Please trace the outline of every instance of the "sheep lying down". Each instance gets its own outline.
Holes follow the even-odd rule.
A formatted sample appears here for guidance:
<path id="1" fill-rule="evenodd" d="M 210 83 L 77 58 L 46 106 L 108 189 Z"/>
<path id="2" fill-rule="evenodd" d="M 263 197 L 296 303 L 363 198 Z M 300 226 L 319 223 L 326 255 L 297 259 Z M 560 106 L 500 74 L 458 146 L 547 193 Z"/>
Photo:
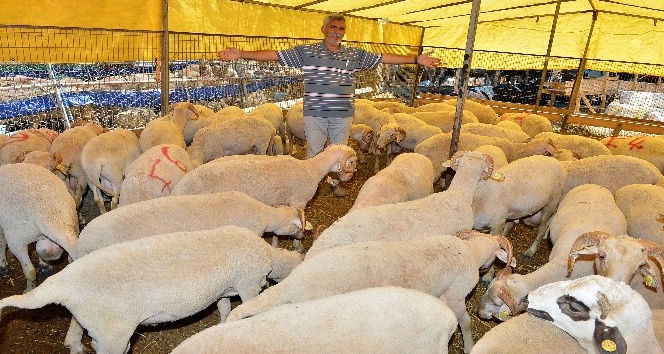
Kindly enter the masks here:
<path id="1" fill-rule="evenodd" d="M 296 304 L 289 304 L 277 307 L 269 311 L 241 321 L 231 322 L 209 328 L 186 340 L 174 350 L 171 354 L 266 354 L 270 353 L 335 354 L 380 353 L 384 354 L 421 353 L 448 353 L 448 342 L 457 325 L 454 313 L 439 299 L 419 291 L 395 287 L 377 287 Z"/>
<path id="2" fill-rule="evenodd" d="M 82 257 L 47 279 L 35 289 L 23 295 L 16 295 L 0 300 L 0 309 L 11 306 L 28 309 L 36 309 L 52 303 L 64 305 L 74 316 L 65 340 L 65 346 L 70 347 L 72 353 L 83 353 L 81 340 L 84 327 L 91 337 L 93 346 L 98 353 L 121 354 L 127 351 L 130 338 L 137 326 L 173 321 L 195 314 L 217 301 L 222 323 L 231 309 L 230 296 L 239 295 L 243 302 L 256 296 L 266 283 L 266 277 L 280 281 L 302 260 L 298 253 L 273 248 L 250 230 L 235 226 L 226 226 L 211 230 L 163 234 L 109 246 Z"/>

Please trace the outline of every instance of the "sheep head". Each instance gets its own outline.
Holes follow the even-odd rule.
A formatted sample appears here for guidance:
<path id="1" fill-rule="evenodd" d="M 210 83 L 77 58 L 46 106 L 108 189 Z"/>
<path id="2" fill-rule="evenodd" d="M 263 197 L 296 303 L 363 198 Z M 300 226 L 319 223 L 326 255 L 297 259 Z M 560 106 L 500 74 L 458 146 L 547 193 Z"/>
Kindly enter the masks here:
<path id="1" fill-rule="evenodd" d="M 611 236 L 608 233 L 600 231 L 594 231 L 585 233 L 579 236 L 572 246 L 569 253 L 568 258 L 568 277 L 570 276 L 574 266 L 576 259 L 583 254 L 597 254 L 597 247 L 600 241 Z"/>
<path id="2" fill-rule="evenodd" d="M 405 138 L 405 132 L 395 122 L 382 125 L 378 134 L 377 139 L 376 145 L 378 149 L 383 150 L 391 143 L 394 141 L 399 142 Z"/>
<path id="3" fill-rule="evenodd" d="M 493 159 L 490 155 L 480 152 L 472 152 L 483 156 L 487 163 L 487 167 L 482 175 L 482 179 L 486 180 L 491 179 L 498 181 L 504 181 L 504 176 L 499 172 L 494 170 L 494 163 Z M 449 160 L 443 163 L 443 167 L 447 168 L 451 168 L 456 171 L 458 168 L 458 163 L 459 159 L 470 151 L 457 151 Z"/>
<path id="4" fill-rule="evenodd" d="M 491 282 L 487 290 L 483 295 L 481 299 L 478 314 L 480 318 L 487 319 L 495 318 L 501 321 L 504 321 L 524 311 L 527 293 L 531 289 L 515 275 L 512 276 L 511 267 L 506 267 L 498 272 L 496 276 Z"/>

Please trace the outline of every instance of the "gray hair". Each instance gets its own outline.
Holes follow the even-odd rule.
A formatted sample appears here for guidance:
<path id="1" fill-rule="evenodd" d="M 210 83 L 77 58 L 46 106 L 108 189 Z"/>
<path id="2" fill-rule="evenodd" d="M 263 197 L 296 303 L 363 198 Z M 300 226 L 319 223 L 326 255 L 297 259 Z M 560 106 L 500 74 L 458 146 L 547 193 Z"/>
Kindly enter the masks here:
<path id="1" fill-rule="evenodd" d="M 345 22 L 345 18 L 342 14 L 336 13 L 335 14 L 331 14 L 326 16 L 323 21 L 323 26 L 327 25 L 329 22 L 334 21 L 341 21 Z"/>

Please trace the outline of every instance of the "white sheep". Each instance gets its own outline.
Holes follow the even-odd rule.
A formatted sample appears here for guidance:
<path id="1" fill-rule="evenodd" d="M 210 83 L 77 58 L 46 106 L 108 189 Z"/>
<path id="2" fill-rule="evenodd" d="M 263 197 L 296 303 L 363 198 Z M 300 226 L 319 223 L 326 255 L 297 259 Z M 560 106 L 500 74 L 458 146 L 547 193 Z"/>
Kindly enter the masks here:
<path id="1" fill-rule="evenodd" d="M 423 105 L 416 107 L 416 112 L 452 112 L 456 111 L 456 106 L 445 102 L 434 102 Z M 471 112 L 473 115 L 475 113 Z"/>
<path id="2" fill-rule="evenodd" d="M 305 302 L 280 306 L 245 320 L 229 322 L 209 328 L 187 339 L 173 350 L 172 354 L 250 354 L 265 353 L 336 354 L 367 353 L 400 354 L 405 353 L 422 354 L 433 353 L 448 354 L 448 342 L 457 326 L 456 316 L 442 301 L 420 291 L 395 287 L 376 287 Z"/>
<path id="3" fill-rule="evenodd" d="M 0 182 L 3 186 L 0 190 L 0 249 L 0 274 L 8 274 L 6 256 L 6 247 L 16 256 L 20 263 L 26 279 L 26 291 L 33 289 L 36 284 L 36 273 L 28 252 L 28 245 L 36 241 L 47 239 L 65 249 L 71 258 L 75 259 L 76 243 L 79 231 L 79 226 L 75 202 L 65 186 L 53 173 L 40 166 L 26 163 L 20 163 L 0 166 Z M 43 247 L 38 247 L 40 259 L 49 260 L 60 257 L 50 257 L 39 250 Z M 46 266 L 40 261 L 41 267 Z"/>
<path id="4" fill-rule="evenodd" d="M 246 154 L 264 155 L 272 151 L 273 138 L 276 132 L 273 125 L 268 121 L 263 118 L 256 116 L 240 117 L 229 118 L 221 122 L 199 129 L 196 133 L 192 143 L 187 149 L 195 166 L 211 161 L 219 157 Z"/>
<path id="5" fill-rule="evenodd" d="M 553 215 L 562 197 L 567 173 L 561 162 L 550 157 L 537 155 L 515 160 L 497 171 L 505 177 L 503 181 L 488 180 L 479 182 L 472 202 L 474 221 L 473 228 L 479 230 L 489 229 L 491 234 L 498 234 L 507 235 L 510 228 L 506 226 L 506 221 L 524 218 L 540 212 L 540 222 L 534 248 L 529 248 L 524 255 L 530 258 L 534 254 L 538 243 L 547 231 L 549 218 Z"/>
<path id="6" fill-rule="evenodd" d="M 368 179 L 362 186 L 350 211 L 352 211 L 371 206 L 386 204 L 392 204 L 415 200 L 425 197 L 433 193 L 433 184 L 434 182 L 433 167 L 429 159 L 422 155 L 414 153 L 405 153 L 397 156 L 391 164 L 387 167 Z"/>
<path id="7" fill-rule="evenodd" d="M 507 158 L 504 152 L 500 147 L 493 145 L 482 145 L 472 150 L 475 151 L 484 153 L 492 157 L 494 164 L 494 169 L 500 169 L 508 164 Z"/>
<path id="8" fill-rule="evenodd" d="M 144 152 L 156 145 L 167 144 L 173 144 L 183 148 L 186 146 L 183 133 L 186 123 L 191 119 L 198 119 L 198 111 L 192 103 L 186 102 L 180 102 L 169 105 L 169 114 L 161 119 L 157 119 L 149 122 L 141 132 L 139 138 L 140 151 Z"/>
<path id="9" fill-rule="evenodd" d="M 566 161 L 562 163 L 567 171 L 567 177 L 564 193 L 579 185 L 589 183 L 597 184 L 607 188 L 614 193 L 621 187 L 632 184 L 655 184 L 664 178 L 662 174 L 657 168 L 647 161 L 635 157 L 620 155 L 601 155 L 581 159 L 576 161 Z"/>
<path id="10" fill-rule="evenodd" d="M 395 141 L 398 143 L 405 138 L 405 132 L 401 129 L 396 121 L 390 113 L 378 110 L 371 105 L 363 104 L 355 104 L 355 113 L 353 117 L 353 124 L 364 124 L 370 126 L 374 133 L 374 142 L 371 146 L 370 152 L 375 156 L 374 172 L 377 173 L 379 170 L 379 156 L 384 153 L 388 157 L 391 153 L 391 142 Z"/>
<path id="11" fill-rule="evenodd" d="M 491 124 L 495 124 L 499 121 L 499 117 L 494 110 L 490 106 L 475 102 L 469 99 L 465 99 L 463 109 L 468 110 L 474 113 L 478 119 L 480 123 Z M 445 101 L 444 103 L 455 107 L 457 104 L 457 98 Z"/>
<path id="12" fill-rule="evenodd" d="M 86 143 L 81 152 L 81 165 L 87 179 L 88 185 L 92 191 L 98 208 L 102 214 L 106 212 L 102 192 L 111 196 L 111 209 L 116 209 L 121 186 L 127 168 L 140 154 L 138 138 L 131 130 L 120 128 L 94 137 Z"/>
<path id="13" fill-rule="evenodd" d="M 171 191 L 174 186 L 185 174 L 193 169 L 193 164 L 189 155 L 183 148 L 177 145 L 169 144 L 160 144 L 149 149 L 142 154 L 128 166 L 121 187 L 122 192 L 119 197 L 119 206 L 123 206 L 129 204 L 170 195 Z"/>
<path id="14" fill-rule="evenodd" d="M 302 238 L 306 222 L 303 209 L 280 206 L 274 207 L 266 205 L 240 192 L 231 191 L 229 192 L 202 195 L 172 196 L 149 200 L 127 205 L 95 218 L 81 232 L 77 246 L 77 256 L 82 256 L 100 248 L 116 243 L 163 233 L 212 229 L 227 225 L 234 225 L 246 228 L 259 235 L 268 232 Z"/>
<path id="15" fill-rule="evenodd" d="M 423 121 L 428 124 L 439 128 L 444 132 L 448 133 L 452 131 L 455 118 L 455 114 L 454 109 L 450 111 L 424 111 L 411 113 L 411 115 Z M 464 109 L 461 120 L 461 124 L 474 123 L 478 123 L 479 121 L 473 113 Z M 423 106 L 419 108 L 425 107 Z"/>
<path id="16" fill-rule="evenodd" d="M 510 312 L 514 315 L 519 312 L 518 307 L 521 302 L 530 291 L 540 286 L 569 277 L 576 278 L 594 273 L 592 262 L 586 261 L 581 262 L 570 275 L 567 270 L 569 250 L 580 235 L 594 231 L 602 231 L 616 235 L 624 234 L 627 229 L 626 221 L 622 213 L 615 203 L 611 192 L 607 189 L 598 185 L 586 184 L 574 188 L 563 197 L 554 216 L 550 219 L 549 230 L 549 239 L 553 245 L 548 262 L 533 272 L 524 275 L 520 274 L 512 274 L 494 278 L 480 301 L 479 316 L 486 319 L 494 317 L 504 321 Z"/>
<path id="17" fill-rule="evenodd" d="M 42 128 L 40 129 L 28 129 L 17 131 L 7 138 L 4 141 L 0 147 L 0 165 L 15 163 L 18 157 L 30 151 L 49 151 L 51 145 L 58 133 L 49 129 Z"/>
<path id="18" fill-rule="evenodd" d="M 436 234 L 453 234 L 461 230 L 472 228 L 473 223 L 472 200 L 478 181 L 483 178 L 501 178 L 494 172 L 491 158 L 482 153 L 463 151 L 454 155 L 449 164 L 457 173 L 446 191 L 432 194 L 421 199 L 395 204 L 376 205 L 356 210 L 343 216 L 322 232 L 307 252 L 306 258 L 314 257 L 323 250 L 352 243 L 376 240 L 409 240 L 423 235 Z"/>
<path id="19" fill-rule="evenodd" d="M 417 145 L 431 136 L 442 133 L 441 129 L 426 123 L 423 121 L 409 114 L 403 113 L 396 113 L 392 116 L 399 126 L 401 130 L 406 134 L 398 143 L 399 147 L 409 151 L 413 151 Z"/>
<path id="20" fill-rule="evenodd" d="M 43 167 L 52 172 L 61 171 L 66 172 L 66 168 L 61 164 L 62 158 L 59 154 L 42 151 L 32 151 L 18 157 L 17 160 L 18 163 L 28 163 L 36 165 Z"/>
<path id="21" fill-rule="evenodd" d="M 518 131 L 523 132 L 521 126 L 516 123 L 512 121 L 506 121 L 500 121 L 495 125 L 505 129 Z"/>
<path id="22" fill-rule="evenodd" d="M 226 118 L 237 116 L 241 117 L 246 115 L 245 111 L 238 107 L 232 106 L 228 106 L 215 113 L 210 109 L 206 107 L 198 105 L 194 105 L 194 106 L 198 112 L 198 119 L 194 120 L 192 119 L 188 120 L 183 131 L 184 140 L 187 145 L 191 145 L 196 132 L 201 128 L 220 122 Z"/>
<path id="23" fill-rule="evenodd" d="M 264 118 L 272 124 L 280 137 L 281 137 L 282 151 L 288 152 L 286 142 L 286 127 L 285 118 L 281 107 L 274 103 L 265 103 L 258 106 L 248 114 L 251 116 L 255 116 Z"/>
<path id="24" fill-rule="evenodd" d="M 500 116 L 501 122 L 514 122 L 518 124 L 525 133 L 534 138 L 538 134 L 544 132 L 552 132 L 552 126 L 551 121 L 547 118 L 543 116 L 535 114 L 527 113 L 505 113 Z"/>
<path id="25" fill-rule="evenodd" d="M 223 322 L 231 307 L 229 296 L 239 295 L 243 302 L 255 296 L 266 283 L 266 277 L 280 281 L 302 260 L 295 252 L 274 249 L 250 230 L 234 226 L 226 226 L 218 229 L 164 234 L 116 244 L 82 257 L 47 279 L 38 287 L 26 294 L 7 297 L 0 301 L 0 309 L 10 306 L 31 309 L 39 308 L 53 302 L 65 306 L 73 316 L 65 341 L 72 353 L 83 353 L 81 341 L 84 327 L 91 337 L 93 346 L 98 353 L 119 354 L 127 352 L 130 338 L 137 326 L 169 322 L 190 316 L 216 302 Z"/>
<path id="26" fill-rule="evenodd" d="M 558 282 L 545 285 L 529 293 L 528 312 L 532 315 L 549 321 L 575 338 L 588 353 L 659 354 L 663 353 L 654 333 L 651 310 L 645 300 L 627 285 L 602 276 L 592 275 L 578 279 Z"/>
<path id="27" fill-rule="evenodd" d="M 482 123 L 469 123 L 461 126 L 461 132 L 465 133 L 469 133 L 478 135 L 491 136 L 506 139 L 515 143 L 522 143 L 528 141 L 531 137 L 522 131 L 518 131 L 504 128 L 502 126 Z"/>
<path id="28" fill-rule="evenodd" d="M 653 241 L 664 246 L 664 230 L 663 226 L 664 220 L 663 216 L 664 212 L 661 208 L 664 203 L 664 187 L 647 184 L 631 184 L 618 189 L 615 193 L 615 199 L 616 203 L 623 213 L 627 221 L 627 232 L 630 236 L 642 239 Z"/>
<path id="29" fill-rule="evenodd" d="M 370 101 L 373 107 L 379 110 L 387 111 L 391 113 L 411 113 L 415 111 L 415 108 L 408 106 L 401 102 L 391 101 Z"/>
<path id="30" fill-rule="evenodd" d="M 532 140 L 551 140 L 556 147 L 558 148 L 571 150 L 578 154 L 582 159 L 593 156 L 604 155 L 611 155 L 611 151 L 601 142 L 592 138 L 571 134 L 563 135 L 551 132 L 543 132 L 536 135 Z"/>
<path id="31" fill-rule="evenodd" d="M 664 174 L 664 139 L 652 136 L 633 136 L 631 137 L 608 137 L 601 140 L 601 143 L 605 145 L 611 154 L 622 155 L 633 156 L 650 162 Z"/>
<path id="32" fill-rule="evenodd" d="M 352 244 L 325 250 L 312 258 L 308 258 L 302 263 L 281 283 L 269 288 L 257 297 L 236 307 L 228 316 L 229 322 L 259 314 L 280 305 L 318 299 L 337 294 L 378 286 L 392 285 L 419 290 L 442 299 L 456 315 L 464 341 L 464 351 L 468 354 L 473 344 L 470 328 L 470 317 L 466 310 L 465 298 L 475 287 L 479 278 L 479 268 L 490 264 L 497 256 L 509 265 L 512 264 L 512 248 L 508 240 L 503 237 L 483 234 L 466 230 L 458 236 L 441 235 L 406 241 L 371 241 Z M 424 254 L 426 259 L 426 264 L 421 263 Z"/>
<path id="33" fill-rule="evenodd" d="M 552 154 L 556 152 L 556 148 L 550 141 L 537 141 L 525 143 L 513 143 L 506 139 L 497 138 L 465 133 L 461 133 L 459 137 L 457 150 L 473 150 L 482 145 L 495 145 L 501 148 L 504 152 L 508 162 L 513 161 L 528 156 L 537 155 Z M 450 133 L 443 133 L 432 136 L 416 146 L 414 152 L 422 154 L 431 159 L 434 167 L 434 172 L 436 179 L 440 178 L 444 170 L 440 165 L 449 158 L 452 134 Z"/>

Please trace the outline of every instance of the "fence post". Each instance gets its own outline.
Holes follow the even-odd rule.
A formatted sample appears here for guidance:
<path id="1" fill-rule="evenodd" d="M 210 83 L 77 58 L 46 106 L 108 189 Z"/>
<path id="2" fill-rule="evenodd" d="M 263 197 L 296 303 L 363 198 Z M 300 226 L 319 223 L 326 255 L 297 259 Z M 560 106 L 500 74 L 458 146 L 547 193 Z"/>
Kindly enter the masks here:
<path id="1" fill-rule="evenodd" d="M 55 95 L 56 103 L 58 107 L 61 112 L 63 118 L 63 122 L 65 130 L 70 128 L 70 118 L 71 120 L 70 114 L 68 111 L 68 107 L 65 107 L 64 102 L 62 98 L 61 86 L 54 72 L 52 64 L 48 63 L 47 65 L 49 77 L 54 83 Z"/>
<path id="2" fill-rule="evenodd" d="M 168 114 L 169 102 L 169 85 L 170 81 L 169 68 L 169 41 L 168 18 L 168 0 L 163 0 L 163 25 L 161 49 L 161 63 L 160 74 L 161 82 L 160 86 L 161 92 L 161 116 Z"/>
<path id="3" fill-rule="evenodd" d="M 555 12 L 549 39 L 547 51 L 540 79 L 540 83 L 536 97 L 534 114 L 539 111 L 540 102 L 544 85 L 545 80 L 546 82 L 546 76 L 548 69 L 549 60 L 551 52 L 559 15 L 561 3 L 562 0 L 557 0 Z M 552 95 L 550 99 L 554 98 Z"/>

